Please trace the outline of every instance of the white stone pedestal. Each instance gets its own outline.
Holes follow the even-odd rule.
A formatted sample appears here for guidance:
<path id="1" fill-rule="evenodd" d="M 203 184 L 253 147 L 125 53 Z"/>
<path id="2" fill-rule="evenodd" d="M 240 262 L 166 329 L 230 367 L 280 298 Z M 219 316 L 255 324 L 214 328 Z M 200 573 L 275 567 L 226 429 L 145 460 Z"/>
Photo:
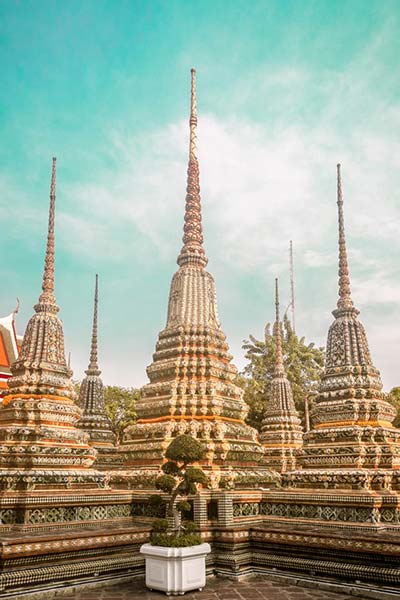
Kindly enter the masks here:
<path id="1" fill-rule="evenodd" d="M 146 586 L 151 589 L 164 591 L 168 595 L 182 595 L 186 592 L 192 590 L 197 589 L 201 590 L 205 585 L 206 581 L 205 566 L 205 556 L 212 551 L 209 543 L 203 543 L 195 546 L 175 548 L 156 546 L 149 544 L 142 545 L 139 552 L 144 555 L 146 564 Z"/>

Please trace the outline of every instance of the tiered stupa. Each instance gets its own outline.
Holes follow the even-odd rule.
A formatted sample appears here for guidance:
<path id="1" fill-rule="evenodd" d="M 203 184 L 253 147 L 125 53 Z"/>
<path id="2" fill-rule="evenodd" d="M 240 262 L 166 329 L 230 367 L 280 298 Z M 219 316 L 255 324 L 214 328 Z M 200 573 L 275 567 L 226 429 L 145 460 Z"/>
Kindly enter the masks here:
<path id="1" fill-rule="evenodd" d="M 359 312 L 352 302 L 345 236 L 340 165 L 337 165 L 337 193 L 339 236 L 339 298 L 333 314 L 335 319 L 328 332 L 325 367 L 314 408 L 311 413 L 312 429 L 304 434 L 302 454 L 300 460 L 303 470 L 287 475 L 289 484 L 295 487 L 373 489 L 398 489 L 400 461 L 400 431 L 392 426 L 396 413 L 393 406 L 385 401 L 379 372 L 373 365 L 364 328 L 358 318 Z"/>
<path id="2" fill-rule="evenodd" d="M 62 323 L 57 315 L 59 309 L 54 298 L 54 230 L 56 187 L 56 161 L 54 157 L 52 169 L 47 245 L 42 288 L 38 303 L 34 307 L 35 313 L 28 323 L 18 358 L 11 367 L 12 377 L 8 380 L 9 394 L 5 396 L 0 411 L 0 475 L 2 489 L 38 489 L 74 487 L 78 485 L 97 488 L 104 485 L 104 475 L 90 469 L 97 452 L 88 445 L 88 435 L 76 427 L 81 412 L 73 400 L 73 392 L 71 380 L 72 372 L 66 364 Z"/>
<path id="3" fill-rule="evenodd" d="M 166 328 L 159 334 L 153 361 L 146 371 L 151 382 L 142 388 L 141 399 L 136 406 L 138 422 L 127 431 L 122 449 L 126 457 L 126 466 L 130 469 L 145 469 L 155 474 L 162 463 L 164 451 L 174 436 L 185 433 L 198 438 L 208 447 L 205 467 L 209 469 L 212 485 L 238 485 L 271 480 L 271 473 L 259 466 L 263 457 L 263 449 L 257 439 L 257 432 L 243 421 L 249 409 L 242 398 L 243 391 L 236 384 L 237 369 L 231 362 L 232 357 L 218 318 L 214 278 L 205 268 L 208 261 L 204 252 L 197 150 L 197 122 L 195 69 L 191 70 L 190 140 L 183 246 L 177 260 L 179 267 L 171 282 Z"/>
<path id="4" fill-rule="evenodd" d="M 276 318 L 274 326 L 274 333 L 276 345 L 276 359 L 274 376 L 271 383 L 271 387 L 260 435 L 260 440 L 264 448 L 265 456 L 264 461 L 267 466 L 282 473 L 295 469 L 298 452 L 302 445 L 302 433 L 301 423 L 294 403 L 291 385 L 285 373 L 282 348 L 282 332 L 279 311 L 279 303 L 278 280 L 275 279 L 275 296 Z"/>
<path id="5" fill-rule="evenodd" d="M 121 463 L 121 458 L 115 448 L 116 438 L 111 428 L 111 424 L 106 412 L 104 397 L 104 388 L 98 363 L 98 276 L 96 273 L 95 287 L 93 321 L 91 344 L 90 360 L 88 368 L 85 372 L 86 376 L 81 383 L 79 397 L 79 406 L 83 409 L 83 413 L 78 425 L 79 428 L 84 430 L 89 435 L 90 443 L 97 451 L 97 456 L 94 465 L 96 468 L 103 469 L 112 468 Z"/>

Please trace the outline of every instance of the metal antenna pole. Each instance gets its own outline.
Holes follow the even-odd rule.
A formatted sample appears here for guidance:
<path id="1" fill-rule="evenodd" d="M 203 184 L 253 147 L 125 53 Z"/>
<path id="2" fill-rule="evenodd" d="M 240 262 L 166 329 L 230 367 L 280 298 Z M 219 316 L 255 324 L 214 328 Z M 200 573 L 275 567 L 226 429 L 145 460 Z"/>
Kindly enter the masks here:
<path id="1" fill-rule="evenodd" d="M 294 272 L 293 249 L 293 244 L 291 239 L 290 242 L 289 254 L 290 258 L 290 281 L 291 299 L 291 303 L 292 327 L 294 334 L 295 332 L 295 308 L 294 285 Z"/>

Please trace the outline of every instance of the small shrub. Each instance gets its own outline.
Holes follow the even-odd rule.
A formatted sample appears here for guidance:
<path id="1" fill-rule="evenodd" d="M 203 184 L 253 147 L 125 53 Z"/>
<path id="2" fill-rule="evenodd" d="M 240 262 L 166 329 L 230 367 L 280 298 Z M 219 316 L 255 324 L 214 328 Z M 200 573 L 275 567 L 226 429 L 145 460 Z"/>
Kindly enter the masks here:
<path id="1" fill-rule="evenodd" d="M 168 523 L 167 519 L 158 519 L 153 522 L 152 528 L 154 532 L 158 533 L 162 533 L 167 531 L 168 529 Z"/>
<path id="2" fill-rule="evenodd" d="M 193 533 L 195 532 L 197 528 L 196 524 L 192 521 L 187 521 L 185 524 L 185 532 L 188 533 Z"/>
<path id="3" fill-rule="evenodd" d="M 153 530 L 151 536 L 151 544 L 169 547 L 186 547 L 201 544 L 201 536 L 196 532 L 196 525 L 189 521 L 183 526 L 180 522 L 180 512 L 191 512 L 191 506 L 185 497 L 195 494 L 199 485 L 208 486 L 208 478 L 202 470 L 189 464 L 200 460 L 205 456 L 206 448 L 196 439 L 187 435 L 176 436 L 167 448 L 165 456 L 168 460 L 162 466 L 163 475 L 159 476 L 155 481 L 156 488 L 170 495 L 167 502 L 166 513 L 168 519 L 160 519 L 153 524 Z M 174 520 L 174 526 L 169 528 L 169 523 Z M 182 500 L 177 503 L 177 498 L 183 496 Z"/>
<path id="4" fill-rule="evenodd" d="M 155 494 L 151 496 L 149 500 L 150 504 L 155 508 L 160 507 L 163 501 L 163 500 L 162 496 L 158 494 Z"/>
<path id="5" fill-rule="evenodd" d="M 168 447 L 165 454 L 166 458 L 171 460 L 176 463 L 182 463 L 185 465 L 192 463 L 197 462 L 203 458 L 205 454 L 205 448 L 198 440 L 188 435 L 180 435 L 173 440 Z"/>
<path id="6" fill-rule="evenodd" d="M 176 506 L 176 508 L 178 511 L 185 512 L 189 512 L 191 511 L 191 507 L 190 503 L 186 500 L 181 500 L 183 501 L 178 502 Z"/>
<path id="7" fill-rule="evenodd" d="M 174 477 L 171 475 L 163 475 L 159 477 L 158 477 L 155 483 L 157 489 L 159 489 L 167 493 L 171 493 L 175 487 L 176 482 Z"/>
<path id="8" fill-rule="evenodd" d="M 202 543 L 201 536 L 197 533 L 182 533 L 178 534 L 174 533 L 159 533 L 153 532 L 151 536 L 151 543 L 154 545 L 168 547 L 186 547 L 198 545 Z"/>

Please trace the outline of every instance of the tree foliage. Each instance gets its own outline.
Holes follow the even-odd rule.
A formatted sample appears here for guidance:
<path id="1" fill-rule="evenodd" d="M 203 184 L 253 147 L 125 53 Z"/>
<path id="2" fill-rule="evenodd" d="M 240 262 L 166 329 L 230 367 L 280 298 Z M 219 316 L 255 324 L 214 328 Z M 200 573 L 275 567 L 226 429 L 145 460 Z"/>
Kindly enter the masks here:
<path id="1" fill-rule="evenodd" d="M 396 409 L 397 411 L 397 415 L 393 423 L 394 426 L 400 428 L 400 386 L 394 388 L 388 393 L 387 397 L 387 401 L 391 403 Z"/>
<path id="2" fill-rule="evenodd" d="M 111 428 L 116 436 L 117 444 L 121 443 L 125 431 L 129 426 L 134 424 L 136 420 L 135 403 L 140 397 L 140 390 L 133 388 L 128 388 L 117 386 L 105 386 L 104 391 L 105 405 L 106 411 L 111 423 Z"/>
<path id="3" fill-rule="evenodd" d="M 74 390 L 75 396 L 75 401 L 78 405 L 79 403 L 79 395 L 81 383 L 81 382 L 82 381 L 73 379 L 72 382 L 73 392 Z"/>
<path id="4" fill-rule="evenodd" d="M 247 422 L 259 431 L 270 392 L 271 382 L 274 375 L 276 356 L 276 342 L 269 322 L 265 329 L 265 340 L 259 340 L 250 334 L 249 339 L 244 341 L 243 348 L 246 352 L 245 356 L 248 361 L 237 383 L 245 389 L 244 399 L 250 407 Z M 292 387 L 295 404 L 301 418 L 304 419 L 304 398 L 315 392 L 319 382 L 323 367 L 325 355 L 323 347 L 316 347 L 313 342 L 307 344 L 304 337 L 298 338 L 291 326 L 289 319 L 285 315 L 282 330 L 282 347 L 285 370 Z"/>
<path id="5" fill-rule="evenodd" d="M 140 397 L 140 390 L 135 388 L 127 388 L 119 386 L 104 386 L 104 397 L 106 413 L 111 423 L 111 428 L 116 436 L 116 443 L 121 444 L 125 430 L 136 421 L 135 403 Z M 77 380 L 73 380 L 73 386 L 76 396 L 76 402 L 79 406 L 79 394 L 81 382 Z"/>
<path id="6" fill-rule="evenodd" d="M 205 449 L 203 445 L 196 439 L 188 435 L 180 435 L 172 440 L 166 451 L 165 455 L 171 463 L 177 465 L 181 462 L 185 467 L 189 464 L 200 460 L 204 457 Z"/>

